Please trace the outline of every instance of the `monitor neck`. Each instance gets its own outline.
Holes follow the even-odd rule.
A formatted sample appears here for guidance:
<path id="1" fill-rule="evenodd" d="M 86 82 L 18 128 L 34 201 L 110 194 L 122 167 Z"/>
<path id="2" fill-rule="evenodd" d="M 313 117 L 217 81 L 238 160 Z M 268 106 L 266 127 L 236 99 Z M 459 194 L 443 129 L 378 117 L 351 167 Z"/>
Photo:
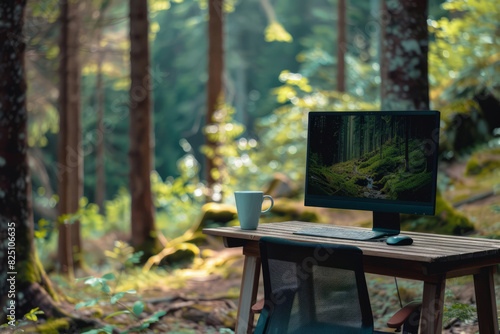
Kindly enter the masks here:
<path id="1" fill-rule="evenodd" d="M 399 234 L 400 230 L 400 220 L 399 213 L 384 212 L 380 212 L 374 211 L 373 214 L 373 230 L 387 233 L 391 235 L 395 235 Z"/>

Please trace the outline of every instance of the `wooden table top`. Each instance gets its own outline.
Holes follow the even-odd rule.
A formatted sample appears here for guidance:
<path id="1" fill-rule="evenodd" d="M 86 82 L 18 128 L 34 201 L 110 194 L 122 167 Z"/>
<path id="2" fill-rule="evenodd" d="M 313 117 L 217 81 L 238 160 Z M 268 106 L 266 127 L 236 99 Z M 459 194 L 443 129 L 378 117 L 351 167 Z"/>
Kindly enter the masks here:
<path id="1" fill-rule="evenodd" d="M 475 265 L 480 266 L 491 265 L 500 263 L 500 240 L 422 233 L 401 231 L 401 234 L 409 236 L 413 239 L 413 244 L 405 246 L 392 246 L 380 241 L 364 241 L 297 235 L 292 233 L 304 227 L 328 226 L 323 224 L 294 221 L 267 223 L 259 225 L 257 230 L 243 230 L 238 226 L 203 229 L 203 233 L 214 236 L 255 241 L 264 236 L 274 236 L 299 241 L 353 245 L 361 248 L 366 259 L 376 262 L 382 259 L 385 261 L 390 260 L 396 261 L 393 265 L 398 265 L 401 261 L 419 264 L 434 268 L 432 272 L 439 272 L 441 266 L 447 267 L 441 269 L 445 272 L 451 269 L 456 269 L 465 264 L 470 267 Z M 361 229 L 356 227 L 344 227 L 348 229 Z"/>

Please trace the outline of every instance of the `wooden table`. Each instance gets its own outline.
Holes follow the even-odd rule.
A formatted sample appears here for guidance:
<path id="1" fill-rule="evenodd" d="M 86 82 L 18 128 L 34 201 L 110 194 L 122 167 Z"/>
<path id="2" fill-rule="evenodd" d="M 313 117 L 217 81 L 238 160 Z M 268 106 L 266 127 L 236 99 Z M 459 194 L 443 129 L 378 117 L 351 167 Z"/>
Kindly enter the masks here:
<path id="1" fill-rule="evenodd" d="M 409 246 L 390 246 L 382 242 L 361 241 L 294 235 L 293 232 L 303 227 L 310 226 L 314 223 L 290 221 L 277 223 L 260 224 L 257 230 L 243 230 L 239 227 L 206 228 L 202 232 L 208 235 L 222 236 L 226 247 L 242 247 L 245 256 L 236 327 L 236 334 L 250 333 L 252 329 L 253 315 L 250 308 L 256 301 L 260 271 L 260 261 L 258 241 L 262 236 L 274 236 L 291 240 L 354 245 L 363 250 L 365 271 L 369 273 L 419 280 L 424 282 L 422 308 L 420 324 L 421 333 L 441 334 L 445 283 L 445 279 L 473 274 L 480 333 L 490 334 L 498 333 L 497 311 L 493 276 L 500 261 L 500 241 L 496 240 L 409 232 L 401 233 L 413 237 L 414 243 Z"/>

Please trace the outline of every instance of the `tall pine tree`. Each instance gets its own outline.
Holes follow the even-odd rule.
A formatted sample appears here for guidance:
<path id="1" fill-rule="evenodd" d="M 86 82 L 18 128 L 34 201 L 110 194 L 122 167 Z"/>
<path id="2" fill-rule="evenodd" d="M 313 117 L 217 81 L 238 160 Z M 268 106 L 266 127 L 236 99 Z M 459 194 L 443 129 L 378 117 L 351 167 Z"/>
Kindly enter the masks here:
<path id="1" fill-rule="evenodd" d="M 144 252 L 144 259 L 155 254 L 158 249 L 155 224 L 155 210 L 151 188 L 150 174 L 154 165 L 153 158 L 154 147 L 150 97 L 151 88 L 150 75 L 149 43 L 148 32 L 149 28 L 148 11 L 148 2 L 144 0 L 130 0 L 130 40 L 131 44 L 130 51 L 131 80 L 130 95 L 130 147 L 129 151 L 130 171 L 129 177 L 131 197 L 131 220 L 132 246 L 136 249 Z"/>

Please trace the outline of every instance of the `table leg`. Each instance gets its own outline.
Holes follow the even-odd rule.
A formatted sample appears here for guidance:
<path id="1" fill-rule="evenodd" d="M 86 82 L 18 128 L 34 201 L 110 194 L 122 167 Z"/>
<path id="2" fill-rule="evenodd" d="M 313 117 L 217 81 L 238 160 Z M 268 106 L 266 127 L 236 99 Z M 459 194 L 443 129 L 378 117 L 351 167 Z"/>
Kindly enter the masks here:
<path id="1" fill-rule="evenodd" d="M 474 275 L 474 284 L 477 307 L 478 320 L 479 324 L 479 333 L 499 333 L 497 309 L 495 294 L 493 272 L 494 274 L 494 267 L 485 267 L 487 268 L 482 268 L 480 273 Z"/>
<path id="2" fill-rule="evenodd" d="M 441 333 L 442 329 L 443 311 L 445 284 L 445 278 L 443 277 L 437 281 L 439 282 L 424 282 L 423 296 L 420 326 L 420 334 L 432 334 Z"/>
<path id="3" fill-rule="evenodd" d="M 251 311 L 251 307 L 256 301 L 259 279 L 261 262 L 259 257 L 255 256 L 245 255 L 243 274 L 240 292 L 238 311 L 236 322 L 236 334 L 251 334 L 253 330 L 253 324 L 254 320 L 253 314 Z"/>

